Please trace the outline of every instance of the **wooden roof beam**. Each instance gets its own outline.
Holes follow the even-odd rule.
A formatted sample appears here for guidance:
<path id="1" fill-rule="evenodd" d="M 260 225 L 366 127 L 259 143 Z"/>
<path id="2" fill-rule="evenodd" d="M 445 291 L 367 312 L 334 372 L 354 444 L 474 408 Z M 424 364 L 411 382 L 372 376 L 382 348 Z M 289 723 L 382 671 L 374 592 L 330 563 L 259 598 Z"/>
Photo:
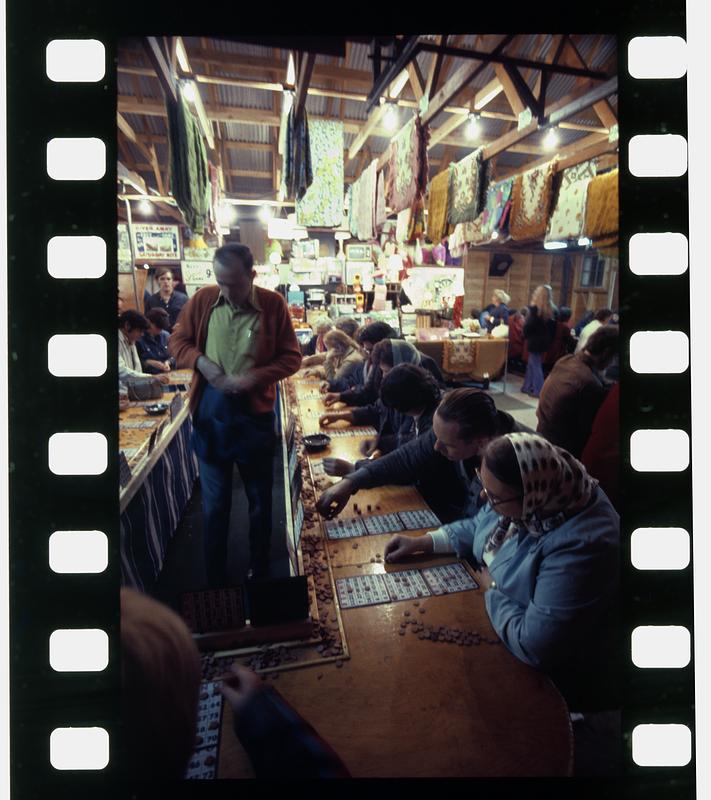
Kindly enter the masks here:
<path id="1" fill-rule="evenodd" d="M 561 149 L 558 153 L 560 157 L 555 167 L 555 171 L 559 172 L 567 168 L 605 154 L 613 154 L 617 152 L 619 142 L 611 142 L 607 139 L 600 139 L 596 142 L 589 142 L 580 144 L 594 137 L 584 137 L 586 138 Z M 550 155 L 522 165 L 497 177 L 497 180 L 503 180 L 537 167 L 542 166 L 550 160 Z"/>
<path id="2" fill-rule="evenodd" d="M 210 121 L 208 119 L 198 86 L 194 84 L 194 99 L 193 103 L 202 129 L 210 149 L 214 151 L 215 147 L 214 135 Z M 185 72 L 192 80 L 192 71 L 182 37 L 174 37 L 176 46 L 176 58 Z"/>
<path id="3" fill-rule="evenodd" d="M 419 102 L 424 94 L 424 81 L 418 64 L 415 58 L 408 63 L 406 68 L 408 73 L 409 80 L 416 102 Z"/>
<path id="4" fill-rule="evenodd" d="M 603 99 L 593 105 L 593 109 L 603 125 L 609 129 L 619 121 L 607 99 Z M 565 43 L 561 57 L 561 61 L 577 67 L 581 66 L 587 68 L 586 63 L 573 43 L 568 36 Z"/>
<path id="5" fill-rule="evenodd" d="M 468 61 L 459 68 L 437 93 L 432 99 L 426 112 L 421 118 L 424 125 L 435 117 L 479 74 L 486 68 L 488 62 Z M 494 49 L 491 55 L 498 55 L 510 42 L 515 35 L 507 35 Z"/>
<path id="6" fill-rule="evenodd" d="M 432 57 L 424 90 L 424 95 L 429 99 L 431 99 L 436 89 L 443 63 L 444 55 L 440 52 L 435 52 Z M 445 35 L 438 35 L 435 39 L 436 45 L 445 45 L 448 37 Z"/>
<path id="7" fill-rule="evenodd" d="M 149 36 L 143 39 L 144 49 L 149 61 L 155 72 L 165 96 L 175 102 L 177 101 L 177 90 L 176 81 L 164 51 L 156 37 Z"/>
<path id="8" fill-rule="evenodd" d="M 296 90 L 293 109 L 294 117 L 297 121 L 302 115 L 306 100 L 309 85 L 312 75 L 315 63 L 316 55 L 309 52 L 301 55 L 297 79 Z"/>
<path id="9" fill-rule="evenodd" d="M 387 108 L 385 103 L 372 109 L 366 122 L 360 129 L 355 138 L 348 151 L 348 161 L 354 159 L 382 118 Z"/>

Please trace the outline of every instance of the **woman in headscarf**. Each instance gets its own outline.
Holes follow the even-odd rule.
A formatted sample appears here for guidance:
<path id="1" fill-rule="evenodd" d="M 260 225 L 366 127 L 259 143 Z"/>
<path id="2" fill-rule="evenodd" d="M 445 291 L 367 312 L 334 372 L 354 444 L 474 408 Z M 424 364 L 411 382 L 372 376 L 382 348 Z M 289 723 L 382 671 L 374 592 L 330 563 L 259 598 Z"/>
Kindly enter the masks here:
<path id="1" fill-rule="evenodd" d="M 620 650 L 616 641 L 615 616 L 619 590 L 619 517 L 596 480 L 590 477 L 582 464 L 570 454 L 535 434 L 511 433 L 492 441 L 485 451 L 479 476 L 487 502 L 474 518 L 455 521 L 421 537 L 395 536 L 385 548 L 386 561 L 394 562 L 416 552 L 453 554 L 473 558 L 491 624 L 507 648 L 520 660 L 551 675 L 573 710 L 613 709 L 619 707 L 615 689 L 615 654 Z"/>
<path id="2" fill-rule="evenodd" d="M 328 390 L 334 392 L 344 391 L 357 384 L 358 380 L 362 375 L 361 368 L 364 357 L 356 342 L 340 330 L 334 329 L 325 334 L 324 341 L 328 349 L 323 366 L 306 370 L 305 376 L 314 376 L 324 378 L 328 385 Z"/>

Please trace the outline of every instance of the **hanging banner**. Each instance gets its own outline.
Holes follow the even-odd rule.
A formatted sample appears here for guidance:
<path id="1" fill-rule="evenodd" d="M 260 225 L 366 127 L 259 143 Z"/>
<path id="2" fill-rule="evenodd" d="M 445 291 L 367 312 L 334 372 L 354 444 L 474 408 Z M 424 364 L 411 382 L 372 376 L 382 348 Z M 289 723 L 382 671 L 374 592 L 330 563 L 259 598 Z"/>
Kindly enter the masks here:
<path id="1" fill-rule="evenodd" d="M 132 228 L 136 258 L 154 261 L 180 261 L 180 235 L 178 226 L 168 225 L 135 224 Z"/>

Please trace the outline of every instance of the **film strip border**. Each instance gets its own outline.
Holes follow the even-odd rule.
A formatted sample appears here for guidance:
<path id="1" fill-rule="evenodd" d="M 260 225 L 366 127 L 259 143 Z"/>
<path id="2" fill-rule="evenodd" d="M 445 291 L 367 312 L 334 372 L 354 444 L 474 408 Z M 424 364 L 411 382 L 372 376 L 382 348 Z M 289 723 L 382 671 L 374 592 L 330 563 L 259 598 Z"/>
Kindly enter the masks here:
<path id="1" fill-rule="evenodd" d="M 31 9 L 8 9 L 9 51 L 8 123 L 10 220 L 9 225 L 10 382 L 11 666 L 12 782 L 22 795 L 74 792 L 79 785 L 93 786 L 120 778 L 115 739 L 120 718 L 118 620 L 119 547 L 118 540 L 117 462 L 107 454 L 117 452 L 115 331 L 111 325 L 115 306 L 115 81 L 114 64 L 116 21 L 95 10 L 58 2 L 51 17 L 31 16 Z M 659 453 L 671 452 L 662 437 L 667 430 L 690 432 L 689 369 L 669 374 L 638 372 L 631 368 L 637 332 L 670 330 L 689 336 L 688 320 L 675 309 L 688 307 L 688 275 L 683 268 L 661 275 L 632 269 L 641 234 L 671 233 L 684 238 L 688 232 L 686 176 L 632 176 L 629 156 L 632 136 L 686 136 L 685 78 L 646 81 L 628 74 L 626 47 L 644 18 L 645 35 L 684 36 L 683 2 L 640 3 L 614 17 L 620 41 L 621 305 L 625 345 L 622 362 L 622 431 L 624 631 L 619 653 L 629 654 L 633 630 L 640 626 L 693 628 L 691 566 L 678 557 L 675 569 L 639 569 L 633 565 L 635 543 L 653 529 L 667 541 L 668 568 L 687 545 L 691 526 L 691 485 L 688 452 L 675 469 L 635 470 L 636 444 L 646 438 Z M 693 729 L 693 665 L 641 669 L 623 658 L 626 678 L 625 715 L 625 774 L 638 788 L 673 790 L 675 798 L 692 795 L 694 759 L 666 765 L 639 765 L 632 759 L 636 726 L 681 726 L 689 738 Z M 101 40 L 107 71 L 94 81 L 51 81 L 47 75 L 47 44 L 56 39 Z M 86 168 L 104 153 L 104 174 L 73 179 L 61 171 L 48 173 L 47 156 L 62 155 L 62 139 L 84 139 Z M 90 634 L 106 658 L 64 669 L 52 661 L 52 638 L 59 630 L 74 635 L 77 654 Z M 50 349 L 67 353 L 68 337 L 95 361 L 103 351 L 108 369 L 93 374 L 44 370 Z M 68 469 L 58 448 L 68 433 L 81 436 L 71 444 L 95 472 Z M 63 745 L 75 745 L 89 761 L 53 763 Z M 533 31 L 536 20 L 522 17 L 518 23 Z M 584 17 L 571 29 L 586 30 Z M 633 440 L 638 431 L 656 432 Z"/>

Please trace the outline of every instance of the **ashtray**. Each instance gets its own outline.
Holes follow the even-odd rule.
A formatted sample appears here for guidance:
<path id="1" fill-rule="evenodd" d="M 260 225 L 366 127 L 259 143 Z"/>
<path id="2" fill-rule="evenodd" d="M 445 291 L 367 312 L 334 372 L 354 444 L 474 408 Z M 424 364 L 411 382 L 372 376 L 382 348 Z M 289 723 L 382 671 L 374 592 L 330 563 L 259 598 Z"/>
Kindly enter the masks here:
<path id="1" fill-rule="evenodd" d="M 151 405 L 145 406 L 145 410 L 147 414 L 154 416 L 162 415 L 168 410 L 169 406 L 165 403 L 157 403 Z"/>
<path id="2" fill-rule="evenodd" d="M 316 452 L 325 449 L 329 445 L 331 440 L 329 436 L 325 434 L 313 434 L 302 437 L 304 444 L 307 450 L 311 452 Z"/>

